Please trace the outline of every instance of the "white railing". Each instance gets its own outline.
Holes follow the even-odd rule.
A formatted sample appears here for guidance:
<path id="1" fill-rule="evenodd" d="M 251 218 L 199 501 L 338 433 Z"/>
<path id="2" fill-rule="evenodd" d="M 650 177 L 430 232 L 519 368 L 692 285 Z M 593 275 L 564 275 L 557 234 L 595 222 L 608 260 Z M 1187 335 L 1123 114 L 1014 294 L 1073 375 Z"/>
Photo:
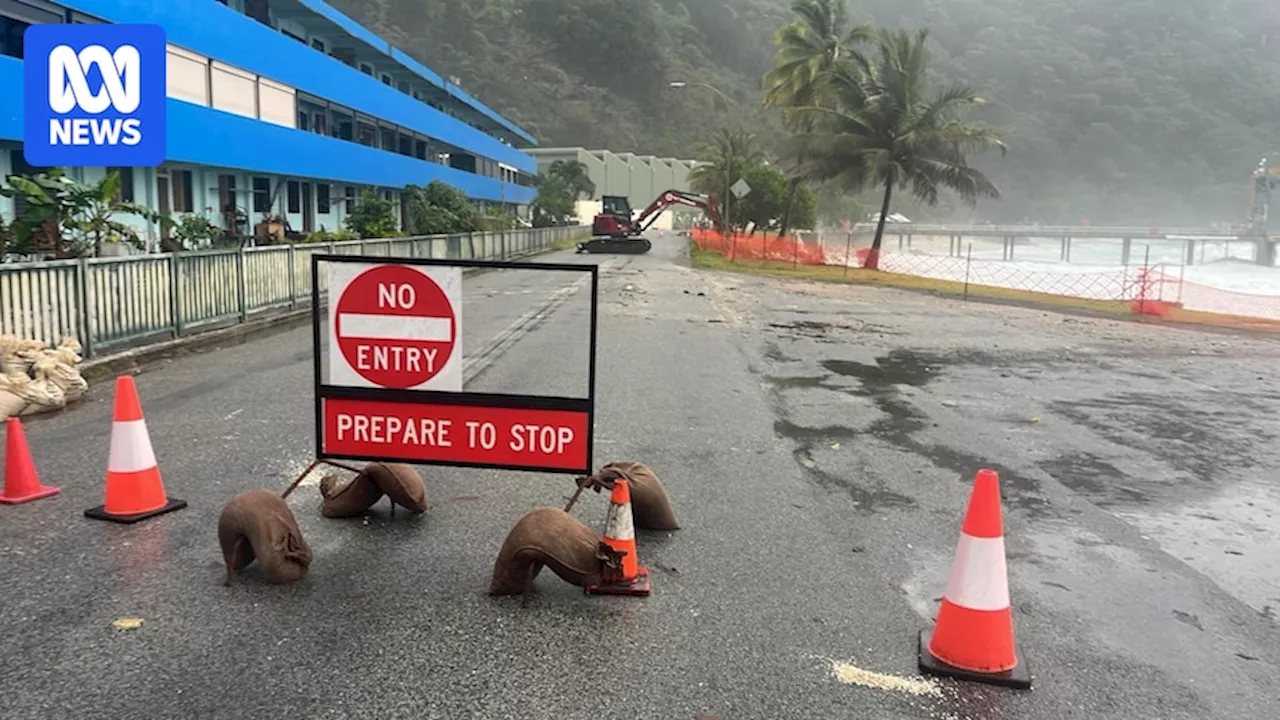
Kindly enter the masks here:
<path id="1" fill-rule="evenodd" d="M 102 355 L 112 350 L 185 335 L 218 326 L 246 322 L 268 313 L 310 306 L 312 254 L 340 254 L 397 257 L 498 260 L 518 258 L 551 249 L 559 242 L 587 236 L 590 228 L 571 226 L 478 233 L 271 246 L 228 250 L 9 264 L 0 264 L 0 333 L 56 344 L 67 336 L 80 340 L 86 356 Z"/>

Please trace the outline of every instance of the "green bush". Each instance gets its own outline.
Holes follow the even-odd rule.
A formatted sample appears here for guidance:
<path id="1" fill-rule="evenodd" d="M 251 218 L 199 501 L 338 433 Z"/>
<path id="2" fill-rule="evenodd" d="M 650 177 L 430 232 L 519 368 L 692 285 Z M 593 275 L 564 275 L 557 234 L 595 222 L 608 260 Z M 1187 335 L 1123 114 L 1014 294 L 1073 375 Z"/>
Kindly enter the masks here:
<path id="1" fill-rule="evenodd" d="M 380 197 L 372 189 L 363 189 L 355 210 L 344 219 L 345 227 L 362 239 L 398 237 L 402 235 L 395 214 L 395 202 Z"/>
<path id="2" fill-rule="evenodd" d="M 346 228 L 340 228 L 333 230 L 321 230 L 310 234 L 303 242 L 309 243 L 347 242 L 361 239 L 359 235 L 351 230 Z"/>

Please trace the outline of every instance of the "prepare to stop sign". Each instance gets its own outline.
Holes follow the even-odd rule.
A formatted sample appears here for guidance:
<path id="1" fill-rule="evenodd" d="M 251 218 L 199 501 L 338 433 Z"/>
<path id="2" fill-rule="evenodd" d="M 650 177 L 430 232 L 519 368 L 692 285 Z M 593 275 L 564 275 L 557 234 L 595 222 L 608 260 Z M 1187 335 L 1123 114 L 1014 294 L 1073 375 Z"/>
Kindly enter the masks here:
<path id="1" fill-rule="evenodd" d="M 459 340 L 461 329 L 461 268 L 452 267 L 422 267 L 394 264 L 366 266 L 332 263 L 330 269 L 330 312 L 330 381 L 333 385 L 452 391 L 462 390 L 462 360 Z"/>

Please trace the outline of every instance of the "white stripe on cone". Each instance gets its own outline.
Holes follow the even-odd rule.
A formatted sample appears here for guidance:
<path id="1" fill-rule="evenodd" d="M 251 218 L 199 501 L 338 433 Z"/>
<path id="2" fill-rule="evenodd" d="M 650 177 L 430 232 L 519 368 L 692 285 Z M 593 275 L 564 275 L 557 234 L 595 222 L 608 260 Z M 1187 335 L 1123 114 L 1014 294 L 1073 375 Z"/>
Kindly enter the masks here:
<path id="1" fill-rule="evenodd" d="M 1004 541 L 1003 537 L 993 538 L 979 538 L 962 533 L 959 542 L 944 597 L 957 606 L 979 611 L 999 611 L 1010 607 Z"/>
<path id="2" fill-rule="evenodd" d="M 110 442 L 108 465 L 108 472 L 130 473 L 153 469 L 157 464 L 144 419 L 131 421 L 118 421 L 113 424 Z"/>
<path id="3" fill-rule="evenodd" d="M 634 539 L 635 533 L 630 503 L 616 504 L 611 503 L 606 526 L 606 535 L 612 539 L 622 541 Z"/>

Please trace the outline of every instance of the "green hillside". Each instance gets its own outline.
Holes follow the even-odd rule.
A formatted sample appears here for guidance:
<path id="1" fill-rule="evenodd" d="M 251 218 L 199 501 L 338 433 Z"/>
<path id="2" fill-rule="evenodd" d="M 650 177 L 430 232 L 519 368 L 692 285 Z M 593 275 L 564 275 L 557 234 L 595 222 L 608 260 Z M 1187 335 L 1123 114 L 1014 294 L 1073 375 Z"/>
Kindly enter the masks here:
<path id="1" fill-rule="evenodd" d="M 852 0 L 853 18 L 883 25 L 931 29 L 938 73 L 978 86 L 992 102 L 985 119 L 1001 127 L 1011 148 L 1007 157 L 978 160 L 1004 192 L 1003 200 L 983 202 L 976 211 L 944 201 L 932 214 L 995 221 L 1196 224 L 1242 219 L 1249 197 L 1249 174 L 1263 155 L 1280 149 L 1280 4 L 1270 0 L 1062 0 L 1056 4 L 1022 0 Z M 772 32 L 790 16 L 786 0 L 341 0 L 336 5 L 444 74 L 460 77 L 463 87 L 527 128 L 548 145 L 573 144 L 665 155 L 690 155 L 716 127 L 733 121 L 758 127 L 766 141 L 778 133 L 776 119 L 759 110 L 760 76 L 770 67 Z M 673 79 L 714 84 L 741 105 L 729 113 L 716 106 L 714 95 L 700 88 L 670 89 Z"/>

